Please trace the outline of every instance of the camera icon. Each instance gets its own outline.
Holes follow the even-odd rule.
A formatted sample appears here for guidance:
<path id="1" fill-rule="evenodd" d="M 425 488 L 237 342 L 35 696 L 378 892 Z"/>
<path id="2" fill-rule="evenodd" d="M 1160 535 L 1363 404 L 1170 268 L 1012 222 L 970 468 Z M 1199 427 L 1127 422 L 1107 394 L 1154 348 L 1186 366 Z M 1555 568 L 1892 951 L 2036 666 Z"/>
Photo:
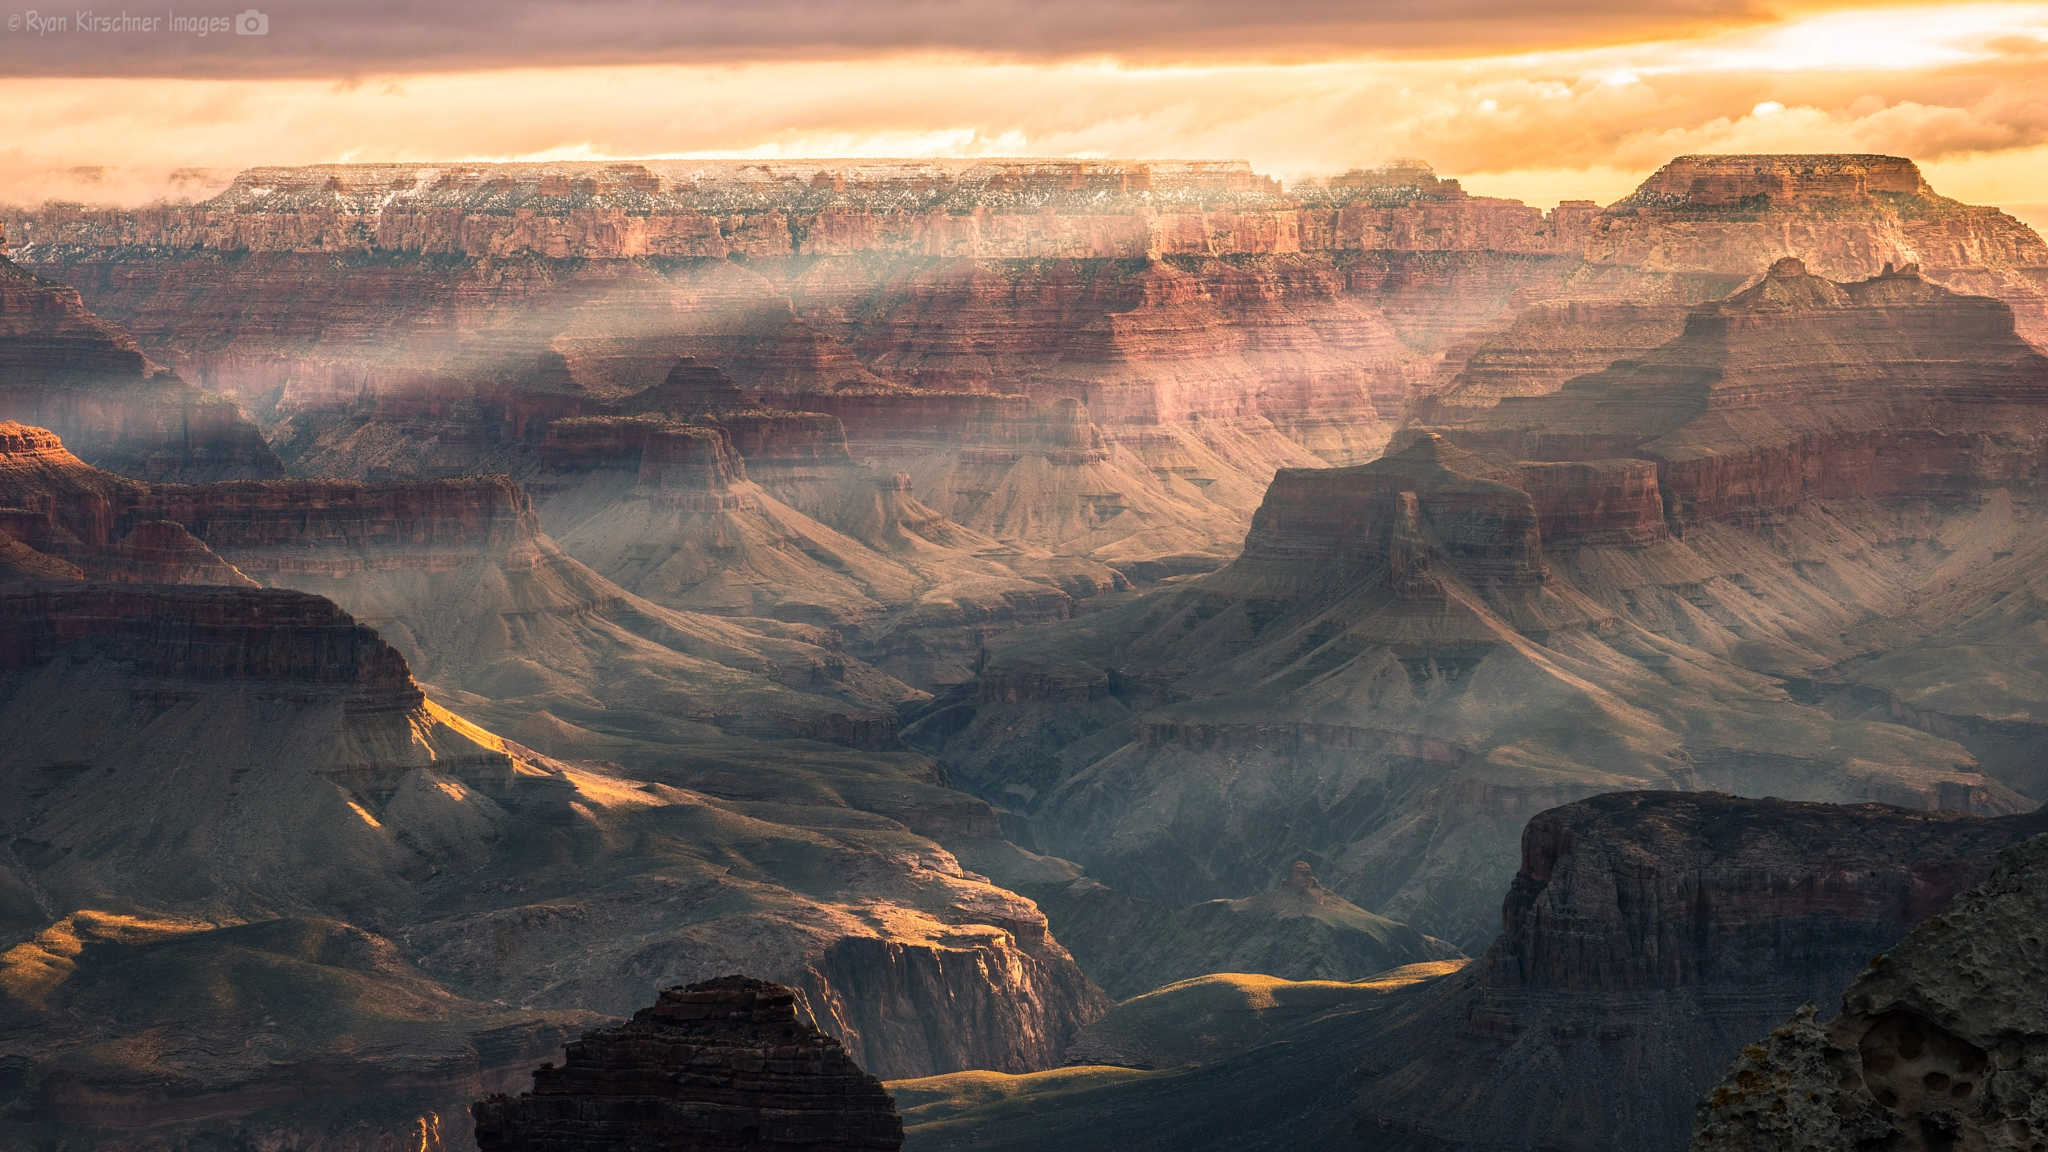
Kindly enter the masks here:
<path id="1" fill-rule="evenodd" d="M 258 35 L 267 35 L 269 28 L 269 18 L 267 14 L 251 8 L 233 17 L 233 29 L 236 34 L 245 36 Z"/>

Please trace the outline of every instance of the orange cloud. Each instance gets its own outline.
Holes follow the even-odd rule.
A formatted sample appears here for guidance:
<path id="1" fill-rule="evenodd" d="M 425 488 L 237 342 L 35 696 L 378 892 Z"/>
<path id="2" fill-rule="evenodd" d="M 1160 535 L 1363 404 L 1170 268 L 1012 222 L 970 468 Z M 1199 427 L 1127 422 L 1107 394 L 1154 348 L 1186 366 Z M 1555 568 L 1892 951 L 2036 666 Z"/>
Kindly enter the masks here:
<path id="1" fill-rule="evenodd" d="M 1422 155 L 1478 190 L 1544 202 L 1575 194 L 1610 200 L 1675 153 L 1724 151 L 1877 151 L 1966 168 L 1980 184 L 2038 201 L 2019 185 L 2048 140 L 2048 4 L 1990 4 L 1824 12 L 1779 23 L 1681 38 L 1517 54 L 1149 64 L 1113 59 L 1034 61 L 924 52 L 870 59 L 503 69 L 395 74 L 344 82 L 305 80 L 0 78 L 16 126 L 0 147 L 0 198 L 17 201 L 55 195 L 108 202 L 204 193 L 218 177 L 187 172 L 178 186 L 165 183 L 173 169 L 227 170 L 263 163 L 665 156 L 1042 155 L 1242 158 L 1281 176 L 1330 172 L 1396 155 Z"/>

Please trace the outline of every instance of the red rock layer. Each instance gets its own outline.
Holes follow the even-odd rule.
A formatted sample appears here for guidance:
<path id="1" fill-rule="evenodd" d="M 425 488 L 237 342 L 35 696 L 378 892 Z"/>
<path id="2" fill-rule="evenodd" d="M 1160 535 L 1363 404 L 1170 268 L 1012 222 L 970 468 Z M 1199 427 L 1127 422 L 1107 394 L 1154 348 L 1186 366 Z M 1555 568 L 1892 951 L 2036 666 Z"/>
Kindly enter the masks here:
<path id="1" fill-rule="evenodd" d="M 351 687 L 352 711 L 396 711 L 418 707 L 423 699 L 401 654 L 325 598 L 281 590 L 149 587 L 84 583 L 43 586 L 0 593 L 0 669 L 34 666 L 75 645 L 91 644 L 95 653 L 133 664 L 142 675 L 175 680 L 211 682 L 239 680 Z"/>
<path id="2" fill-rule="evenodd" d="M 796 990 L 743 977 L 731 976 L 661 992 L 659 1000 L 620 1028 L 590 1032 L 567 1046 L 564 1066 L 544 1065 L 535 1072 L 532 1092 L 485 1097 L 472 1107 L 481 1152 L 556 1152 L 641 1147 L 716 1152 L 782 1147 L 816 1150 L 898 1149 L 903 1141 L 901 1121 L 888 1091 L 847 1056 L 838 1042 L 799 1017 Z"/>
<path id="3" fill-rule="evenodd" d="M 178 523 L 167 521 L 145 521 L 137 525 L 115 545 L 92 556 L 90 566 L 93 579 L 149 584 L 188 584 L 254 588 L 260 585 L 221 558 Z"/>
<path id="4" fill-rule="evenodd" d="M 2039 450 L 2048 438 L 2048 359 L 2014 333 L 2011 309 L 1997 300 L 1954 293 L 1926 281 L 1912 268 L 1845 285 L 1809 274 L 1797 260 L 1785 259 L 1753 288 L 1691 313 L 1684 334 L 1645 357 L 1575 381 L 1553 397 L 1508 397 L 1489 410 L 1440 410 L 1445 433 L 1462 443 L 1537 461 L 1638 457 L 1655 461 L 1666 503 L 1680 523 L 1728 519 L 1749 522 L 1813 498 L 1923 496 L 1950 499 L 1977 488 L 2039 485 Z"/>
<path id="5" fill-rule="evenodd" d="M 195 480 L 282 475 L 282 463 L 232 401 L 197 389 L 145 360 L 131 337 L 86 310 L 77 290 L 35 277 L 0 256 L 0 420 L 25 420 L 56 429 L 98 464 L 129 474 L 169 480 Z"/>
<path id="6" fill-rule="evenodd" d="M 1477 585 L 1535 586 L 1546 579 L 1536 505 L 1529 493 L 1489 476 L 1509 475 L 1427 432 L 1406 448 L 1372 464 L 1336 470 L 1282 470 L 1276 477 L 1246 539 L 1244 560 L 1296 566 L 1391 565 L 1396 582 L 1407 576 L 1422 580 L 1422 524 L 1425 519 L 1460 574 Z"/>

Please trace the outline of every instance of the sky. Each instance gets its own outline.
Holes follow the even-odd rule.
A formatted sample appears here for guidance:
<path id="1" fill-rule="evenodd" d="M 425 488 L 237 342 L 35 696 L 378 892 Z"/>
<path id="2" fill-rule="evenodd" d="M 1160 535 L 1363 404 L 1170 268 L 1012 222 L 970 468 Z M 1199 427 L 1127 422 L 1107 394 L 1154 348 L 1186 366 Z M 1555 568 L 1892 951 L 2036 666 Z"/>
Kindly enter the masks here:
<path id="1" fill-rule="evenodd" d="M 241 166 L 340 162 L 673 157 L 994 156 L 1245 159 L 1265 173 L 1296 180 L 1402 157 L 1420 157 L 1475 191 L 1547 206 L 1567 197 L 1614 201 L 1671 156 L 1696 152 L 1879 152 L 1914 157 L 1940 192 L 2048 224 L 2048 3 L 1842 4 L 1748 0 L 1475 0 L 1246 3 L 1237 0 L 870 0 L 857 4 L 619 0 L 450 0 L 436 5 L 269 0 L 263 9 L 57 9 L 0 0 L 0 103 L 11 123 L 0 139 L 0 201 L 64 199 L 126 203 L 204 194 Z"/>

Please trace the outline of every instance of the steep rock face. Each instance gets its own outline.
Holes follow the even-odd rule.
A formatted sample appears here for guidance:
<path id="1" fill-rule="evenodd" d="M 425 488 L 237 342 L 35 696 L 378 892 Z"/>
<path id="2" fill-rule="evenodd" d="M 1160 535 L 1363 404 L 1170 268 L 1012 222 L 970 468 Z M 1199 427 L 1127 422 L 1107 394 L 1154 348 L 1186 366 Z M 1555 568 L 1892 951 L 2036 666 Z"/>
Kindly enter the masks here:
<path id="1" fill-rule="evenodd" d="M 24 509 L 0 526 L 33 549 L 85 567 L 103 578 L 287 586 L 330 596 L 384 633 L 437 685 L 499 699 L 526 699 L 529 710 L 602 702 L 631 709 L 651 706 L 752 735 L 813 737 L 872 747 L 894 745 L 894 706 L 912 691 L 840 653 L 831 637 L 772 622 L 741 624 L 678 613 L 639 600 L 563 554 L 543 533 L 526 494 L 505 476 L 378 484 L 320 480 L 248 481 L 192 486 L 148 485 L 85 466 L 45 430 L 0 424 L 0 503 Z"/>
<path id="2" fill-rule="evenodd" d="M 903 1131 L 894 1103 L 881 1084 L 846 1056 L 838 1043 L 801 1018 L 796 990 L 736 976 L 662 991 L 660 999 L 620 1028 L 591 1032 L 567 1047 L 564 1066 L 545 1065 L 534 1073 L 532 1092 L 487 1097 L 474 1104 L 478 1147 L 485 1152 L 650 1146 L 715 1150 L 798 1146 L 815 1149 L 898 1149 Z"/>
<path id="3" fill-rule="evenodd" d="M 1688 1129 L 1692 1102 L 1747 1039 L 1803 1000 L 1833 996 L 1865 962 L 1989 873 L 2000 849 L 2040 832 L 2040 814 L 1992 819 L 1867 805 L 1841 807 L 1701 794 L 1626 793 L 1595 797 L 1532 819 L 1523 839 L 1523 863 L 1502 906 L 1502 933 L 1483 958 L 1448 983 L 1435 1003 L 1376 1035 L 1356 1098 L 1365 1128 L 1403 1147 L 1647 1149 L 1672 1147 Z"/>
<path id="4" fill-rule="evenodd" d="M 96 463 L 126 474 L 154 479 L 190 481 L 283 474 L 282 464 L 232 400 L 203 391 L 147 361 L 130 336 L 88 312 L 75 289 L 42 279 L 0 256 L 0 420 L 20 420 L 56 429 Z"/>
<path id="5" fill-rule="evenodd" d="M 1798 258 L 1818 274 L 1841 282 L 1868 278 L 1890 265 L 1916 264 L 1928 280 L 1960 293 L 1992 296 L 2012 307 L 2020 334 L 2038 344 L 2048 341 L 2048 247 L 2031 229 L 1995 209 L 1964 205 L 1934 193 L 1911 160 L 1867 155 L 1748 156 L 1679 156 L 1630 195 L 1593 218 L 1584 249 L 1585 262 L 1509 322 L 1474 335 L 1448 355 L 1425 410 L 1488 407 L 1505 397 L 1546 394 L 1615 360 L 1637 358 L 1682 333 L 1686 311 L 1745 287 L 1779 258 Z"/>
<path id="6" fill-rule="evenodd" d="M 1940 518 L 1859 506 L 1801 513 L 1776 538 L 1721 526 L 1676 539 L 1666 529 L 1652 466 L 1642 461 L 1531 465 L 1473 454 L 1428 433 L 1371 466 L 1281 473 L 1238 560 L 1226 569 L 1068 623 L 1024 632 L 994 650 L 973 699 L 951 696 L 907 730 L 907 739 L 946 758 L 952 777 L 1027 823 L 1037 843 L 1130 895 L 1168 903 L 1241 896 L 1272 886 L 1276 856 L 1308 860 L 1338 894 L 1364 908 L 1473 949 L 1492 935 L 1492 875 L 1513 860 L 1522 823 L 1535 812 L 1602 791 L 1664 787 L 2002 813 L 2030 806 L 1956 747 L 1879 717 L 1801 703 L 1751 669 L 1814 676 L 1852 651 L 1835 637 L 1868 613 L 1899 611 L 1919 553 L 1877 542 Z"/>
<path id="7" fill-rule="evenodd" d="M 679 355 L 723 370 L 754 400 L 827 412 L 847 392 L 880 418 L 864 460 L 911 476 L 932 509 L 996 539 L 1105 561 L 1146 578 L 1203 569 L 1227 558 L 1274 467 L 1367 461 L 1382 448 L 1430 354 L 1503 309 L 1518 286 L 1549 282 L 1576 262 L 1592 213 L 1471 197 L 1421 168 L 1287 191 L 1243 166 L 994 161 L 917 163 L 367 166 L 251 170 L 214 201 L 135 214 L 51 209 L 17 216 L 25 251 L 141 332 L 152 354 L 262 412 L 297 470 L 359 478 L 520 470 L 549 419 L 595 414 L 606 401 L 660 384 Z M 1078 398 L 1094 413 L 1114 460 L 1048 474 L 1039 455 L 1000 461 L 970 428 L 949 428 L 937 443 L 912 441 L 932 396 L 1022 396 L 1042 410 Z"/>
<path id="8" fill-rule="evenodd" d="M 1913 267 L 1844 285 L 1811 274 L 1789 257 L 1749 290 L 1692 312 L 1684 334 L 1644 357 L 1574 381 L 1553 396 L 1507 399 L 1448 424 L 1452 437 L 1531 459 L 1566 460 L 1636 455 L 1656 461 L 1669 514 L 1682 523 L 1731 518 L 1750 523 L 1815 498 L 1957 497 L 1973 489 L 2033 486 L 2048 388 L 2048 360 L 2013 332 L 2010 307 L 1992 299 L 1959 295 L 1928 282 Z"/>
<path id="9" fill-rule="evenodd" d="M 1743 1050 L 1724 1078 L 1699 1100 L 1693 1149 L 1795 1148 L 1820 1150 L 1864 1147 L 2028 1149 L 2048 1132 L 2048 1106 L 2039 1072 L 2048 1035 L 2039 996 L 2042 976 L 2038 931 L 2048 900 L 2048 842 L 2038 837 L 2002 852 L 1990 876 L 1870 963 L 1843 994 L 1841 1013 L 1823 1026 L 1810 1002 L 1770 1035 Z"/>

